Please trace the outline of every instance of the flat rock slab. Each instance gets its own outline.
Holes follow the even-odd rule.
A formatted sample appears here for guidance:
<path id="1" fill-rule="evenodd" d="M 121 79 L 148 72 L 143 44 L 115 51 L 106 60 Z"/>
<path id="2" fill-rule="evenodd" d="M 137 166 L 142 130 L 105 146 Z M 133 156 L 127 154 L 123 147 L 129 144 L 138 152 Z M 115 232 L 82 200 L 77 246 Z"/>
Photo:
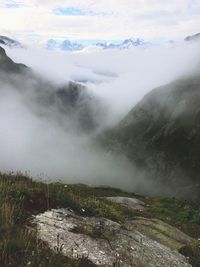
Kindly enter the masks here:
<path id="1" fill-rule="evenodd" d="M 146 209 L 146 204 L 142 201 L 135 198 L 123 197 L 106 197 L 106 199 L 112 202 L 117 203 L 125 207 L 136 210 L 142 211 Z"/>
<path id="2" fill-rule="evenodd" d="M 130 266 L 139 267 L 143 266 L 148 267 L 191 267 L 191 266 L 183 255 L 179 254 L 177 250 L 172 249 L 168 246 L 161 243 L 151 237 L 143 231 L 141 231 L 135 227 L 134 221 L 129 221 L 126 225 L 121 225 L 113 221 L 102 218 L 77 216 L 74 212 L 67 209 L 60 209 L 58 210 L 52 210 L 36 216 L 34 220 L 37 224 L 38 232 L 38 237 L 49 244 L 50 247 L 56 251 L 58 250 L 69 257 L 77 258 L 86 257 L 98 266 L 113 266 L 113 264 L 119 264 L 115 266 L 129 267 Z M 93 234 L 97 232 L 101 232 L 98 237 Z"/>

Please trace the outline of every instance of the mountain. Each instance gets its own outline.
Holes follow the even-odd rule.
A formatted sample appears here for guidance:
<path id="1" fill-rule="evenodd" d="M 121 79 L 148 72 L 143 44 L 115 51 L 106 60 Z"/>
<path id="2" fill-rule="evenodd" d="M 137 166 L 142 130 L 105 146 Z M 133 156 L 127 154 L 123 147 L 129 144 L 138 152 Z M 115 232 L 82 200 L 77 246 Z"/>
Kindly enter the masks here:
<path id="1" fill-rule="evenodd" d="M 55 121 L 61 120 L 66 121 L 70 119 L 73 121 L 73 125 L 77 128 L 87 132 L 95 130 L 98 126 L 103 114 L 103 109 L 99 100 L 87 91 L 86 87 L 73 82 L 70 82 L 61 86 L 56 86 L 35 74 L 30 68 L 22 64 L 18 64 L 11 60 L 6 54 L 5 50 L 0 46 L 0 78 L 1 84 L 9 85 L 15 91 L 25 95 L 29 94 L 30 99 L 26 99 L 34 113 L 47 117 L 49 116 L 49 120 Z M 51 113 L 53 108 L 54 112 L 52 117 Z"/>
<path id="2" fill-rule="evenodd" d="M 50 50 L 57 49 L 59 49 L 65 51 L 78 51 L 83 49 L 84 48 L 82 44 L 76 42 L 72 42 L 68 40 L 66 40 L 62 42 L 57 41 L 53 39 L 52 39 L 48 40 L 48 41 L 46 45 L 46 48 Z"/>
<path id="3" fill-rule="evenodd" d="M 57 49 L 57 41 L 53 39 L 52 39 L 48 40 L 48 41 L 46 45 L 46 49 L 51 50 L 55 49 L 56 47 Z"/>
<path id="4" fill-rule="evenodd" d="M 141 39 L 137 38 L 138 39 L 131 38 L 129 39 L 127 39 L 117 44 L 113 43 L 109 43 L 109 42 L 102 43 L 100 42 L 95 45 L 101 47 L 104 49 L 128 49 L 134 47 L 147 45 L 148 43 Z"/>
<path id="5" fill-rule="evenodd" d="M 127 49 L 133 47 L 140 46 L 145 44 L 144 40 L 140 39 L 127 39 L 123 41 L 123 42 L 120 46 L 121 49 Z"/>
<path id="6" fill-rule="evenodd" d="M 200 41 L 200 33 L 199 33 L 192 35 L 185 38 L 185 41 Z"/>
<path id="7" fill-rule="evenodd" d="M 80 43 L 76 42 L 72 42 L 68 40 L 62 41 L 64 42 L 57 41 L 53 39 L 48 40 L 47 45 L 46 43 L 46 48 L 50 50 L 57 49 L 59 49 L 65 51 L 79 51 L 84 49 L 89 51 L 91 46 L 94 51 L 96 46 L 97 50 L 98 48 L 105 49 L 129 49 L 133 47 L 137 47 L 139 46 L 143 47 L 147 47 L 151 45 L 151 43 L 150 42 L 146 42 L 142 39 L 136 38 L 131 38 L 120 42 L 121 43 L 103 42 L 97 42 L 96 44 L 90 45 L 85 46 Z"/>
<path id="8" fill-rule="evenodd" d="M 131 38 L 133 39 L 128 39 L 124 40 L 121 44 L 120 43 L 118 48 L 121 49 L 129 49 L 133 47 L 137 47 L 140 46 L 144 47 L 150 45 L 150 43 L 148 42 L 146 42 L 142 39 L 136 38 L 138 39 Z"/>
<path id="9" fill-rule="evenodd" d="M 5 36 L 0 36 L 0 44 L 5 45 L 11 47 L 17 48 L 21 48 L 23 47 L 21 43 L 13 39 L 9 38 Z"/>
<path id="10" fill-rule="evenodd" d="M 192 197 L 199 196 L 200 188 L 200 180 L 199 176 L 200 170 L 200 79 L 199 75 L 178 80 L 165 86 L 155 89 L 146 95 L 130 112 L 116 127 L 107 131 L 103 138 L 106 145 L 116 153 L 124 153 L 129 159 L 134 164 L 142 171 L 145 171 L 145 176 L 153 181 L 157 181 L 160 186 L 164 188 L 164 193 L 170 193 L 175 196 L 179 195 L 183 196 Z"/>
<path id="11" fill-rule="evenodd" d="M 21 73 L 26 70 L 29 69 L 23 64 L 18 64 L 12 61 L 6 54 L 5 50 L 1 47 L 0 48 L 0 71 L 3 71 L 9 73 Z"/>
<path id="12" fill-rule="evenodd" d="M 83 49 L 83 45 L 80 44 L 76 42 L 70 42 L 69 40 L 65 40 L 60 46 L 60 49 L 66 51 L 78 51 Z"/>

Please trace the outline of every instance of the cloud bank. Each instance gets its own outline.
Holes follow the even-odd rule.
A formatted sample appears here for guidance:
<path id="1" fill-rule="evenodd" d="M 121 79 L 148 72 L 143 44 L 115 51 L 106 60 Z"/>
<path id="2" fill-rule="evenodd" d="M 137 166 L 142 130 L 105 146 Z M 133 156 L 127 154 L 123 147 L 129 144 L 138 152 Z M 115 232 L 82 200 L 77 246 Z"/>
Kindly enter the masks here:
<path id="1" fill-rule="evenodd" d="M 161 47 L 153 47 L 146 50 L 137 48 L 124 51 L 114 50 L 73 53 L 55 52 L 33 49 L 7 49 L 8 55 L 17 62 L 25 63 L 33 69 L 37 78 L 28 76 L 12 77 L 12 75 L 0 77 L 1 84 L 0 97 L 0 119 L 1 123 L 0 138 L 0 170 L 14 170 L 29 171 L 35 177 L 46 177 L 67 182 L 77 182 L 100 185 L 109 185 L 135 191 L 154 189 L 154 185 L 132 166 L 123 155 L 113 155 L 108 151 L 102 150 L 95 142 L 96 134 L 117 123 L 144 95 L 152 89 L 184 75 L 188 75 L 196 70 L 199 65 L 199 44 L 180 43 Z M 77 119 L 74 113 L 63 112 L 61 104 L 55 95 L 55 90 L 70 80 L 77 81 L 87 86 L 88 92 L 102 103 L 104 114 L 100 121 L 100 127 L 91 132 L 85 132 L 77 128 Z M 40 82 L 44 79 L 50 82 Z"/>
<path id="2" fill-rule="evenodd" d="M 102 100 L 110 108 L 110 112 L 105 120 L 111 116 L 112 118 L 116 117 L 115 122 L 127 114 L 130 109 L 148 92 L 154 88 L 168 83 L 184 75 L 187 75 L 198 68 L 200 55 L 199 48 L 199 43 L 194 43 L 181 42 L 152 47 L 147 49 L 135 48 L 128 50 L 109 50 L 95 51 L 95 50 L 71 53 L 59 51 L 48 51 L 40 49 L 7 49 L 8 54 L 17 62 L 22 62 L 31 67 L 39 75 L 43 75 L 45 78 L 58 85 L 69 81 L 70 80 L 81 83 L 87 86 L 89 90 Z"/>

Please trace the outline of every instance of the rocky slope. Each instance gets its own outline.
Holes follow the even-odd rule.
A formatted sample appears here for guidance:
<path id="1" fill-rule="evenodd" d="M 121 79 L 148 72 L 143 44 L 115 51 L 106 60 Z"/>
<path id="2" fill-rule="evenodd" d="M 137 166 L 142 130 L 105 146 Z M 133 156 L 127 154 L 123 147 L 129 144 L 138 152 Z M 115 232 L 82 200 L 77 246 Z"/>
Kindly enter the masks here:
<path id="1" fill-rule="evenodd" d="M 25 267 L 29 266 L 82 267 L 109 266 L 130 267 L 200 267 L 200 255 L 198 238 L 200 233 L 200 205 L 180 200 L 144 197 L 112 188 L 104 187 L 91 187 L 79 184 L 47 183 L 36 181 L 20 173 L 12 173 L 6 174 L 0 174 L 0 186 L 1 190 L 0 197 L 0 228 L 1 232 L 0 239 L 0 266 Z"/>
<path id="2" fill-rule="evenodd" d="M 83 217 L 74 213 L 71 209 L 59 209 L 45 212 L 36 216 L 34 221 L 37 225 L 39 238 L 48 243 L 53 250 L 58 251 L 69 257 L 75 258 L 81 258 L 85 257 L 97 266 L 117 266 L 128 267 L 130 266 L 139 267 L 143 266 L 148 267 L 187 267 L 191 266 L 186 258 L 178 252 L 178 249 L 196 242 L 194 240 L 179 230 L 157 219 L 150 219 L 142 217 L 137 217 L 132 220 L 128 220 L 123 223 L 116 222 L 105 218 L 91 217 Z M 137 202 L 137 199 L 125 198 L 124 196 L 123 201 L 132 201 Z M 114 201 L 119 197 L 113 197 L 112 200 Z M 136 204 L 136 209 L 138 208 Z"/>
<path id="3" fill-rule="evenodd" d="M 139 169 L 147 171 L 147 177 L 151 178 L 155 181 L 160 181 L 161 186 L 165 187 L 163 191 L 167 192 L 167 187 L 172 194 L 190 197 L 198 196 L 200 182 L 199 178 L 200 166 L 199 160 L 200 156 L 200 76 L 194 76 L 192 77 L 187 77 L 156 89 L 152 91 L 144 97 L 116 127 L 105 133 L 104 140 L 109 147 L 114 151 L 120 153 L 124 153 Z M 174 187 L 171 191 L 169 187 Z"/>

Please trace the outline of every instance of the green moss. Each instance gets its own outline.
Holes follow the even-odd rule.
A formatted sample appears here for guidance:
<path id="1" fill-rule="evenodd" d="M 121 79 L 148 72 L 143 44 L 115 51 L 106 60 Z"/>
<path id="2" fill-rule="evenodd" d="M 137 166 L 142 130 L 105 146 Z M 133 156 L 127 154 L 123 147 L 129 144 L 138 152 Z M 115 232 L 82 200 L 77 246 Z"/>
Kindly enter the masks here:
<path id="1" fill-rule="evenodd" d="M 200 237 L 200 205 L 196 203 L 192 203 L 172 198 L 158 198 L 154 199 L 149 199 L 148 203 L 149 205 L 149 209 L 148 213 L 153 217 L 159 218 L 160 219 L 179 228 L 191 236 L 195 238 L 196 238 Z"/>
<path id="2" fill-rule="evenodd" d="M 179 250 L 179 252 L 189 259 L 189 263 L 194 267 L 200 267 L 200 243 L 199 245 L 193 246 L 185 246 Z"/>

